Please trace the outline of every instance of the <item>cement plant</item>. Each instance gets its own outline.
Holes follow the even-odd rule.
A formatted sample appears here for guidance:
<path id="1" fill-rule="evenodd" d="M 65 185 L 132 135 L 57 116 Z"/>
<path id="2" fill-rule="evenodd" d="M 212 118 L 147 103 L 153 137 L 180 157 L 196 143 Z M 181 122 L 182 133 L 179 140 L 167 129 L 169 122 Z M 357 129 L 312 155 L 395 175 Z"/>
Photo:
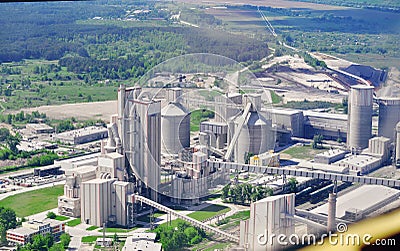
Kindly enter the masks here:
<path id="1" fill-rule="evenodd" d="M 98 14 L 66 24 L 62 29 L 66 34 L 84 31 L 81 35 L 56 39 L 59 51 L 69 48 L 61 58 L 46 54 L 46 61 L 38 66 L 33 52 L 17 64 L 15 50 L 2 56 L 13 57 L 11 61 L 0 62 L 1 77 L 0 94 L 5 93 L 0 105 L 0 250 L 42 251 L 75 250 L 173 251 L 178 250 L 220 250 L 243 251 L 282 250 L 397 250 L 400 243 L 400 86 L 400 71 L 358 64 L 324 53 L 295 47 L 288 32 L 281 33 L 277 29 L 286 29 L 284 23 L 276 25 L 266 13 L 287 14 L 287 9 L 276 5 L 288 2 L 279 0 L 271 7 L 254 5 L 255 0 L 245 4 L 204 2 L 200 7 L 189 0 L 182 0 L 177 3 L 142 3 L 134 8 L 125 3 L 105 4 L 113 10 L 96 9 Z M 262 33 L 268 33 L 268 44 L 249 44 L 252 50 L 228 46 L 231 41 L 224 32 L 232 28 L 230 21 L 218 22 L 212 14 L 223 19 L 238 11 L 255 13 L 262 24 Z M 184 53 L 196 44 L 208 43 L 199 36 L 204 21 L 218 39 L 211 43 L 211 53 L 200 50 L 193 53 Z M 247 34 L 238 23 L 229 33 L 234 37 L 244 33 L 254 38 L 258 33 Z M 299 3 L 299 8 L 327 8 L 324 1 L 316 3 Z M 215 48 L 241 55 L 234 59 L 214 53 Z M 25 99 L 31 103 L 12 110 L 7 105 Z M 106 36 L 90 32 L 107 23 Z M 381 6 L 378 11 L 397 13 L 395 7 Z M 195 22 L 184 21 L 189 12 L 195 17 L 204 12 Z M 133 63 L 126 68 L 112 65 L 125 60 Z M 165 44 L 174 47 L 168 55 L 160 52 Z M 122 46 L 119 37 L 130 37 L 131 44 Z M 100 43 L 110 40 L 114 47 L 110 51 Z M 332 21 L 330 15 L 319 15 L 317 20 Z M 190 33 L 191 45 L 179 44 Z M 67 72 L 74 72 L 77 82 L 70 86 L 71 77 Z M 336 17 L 335 22 L 350 21 L 344 17 Z M 290 13 L 291 17 L 301 19 L 303 14 Z M 83 50 L 79 46 L 87 40 L 89 45 Z M 152 53 L 144 56 L 141 46 Z M 7 77 L 20 74 L 18 81 Z M 156 38 L 154 34 L 162 31 L 164 35 Z M 49 39 L 43 46 L 53 46 Z M 115 28 L 119 33 L 108 35 Z M 79 101 L 66 102 L 72 97 Z M 74 30 L 73 25 L 83 25 Z"/>

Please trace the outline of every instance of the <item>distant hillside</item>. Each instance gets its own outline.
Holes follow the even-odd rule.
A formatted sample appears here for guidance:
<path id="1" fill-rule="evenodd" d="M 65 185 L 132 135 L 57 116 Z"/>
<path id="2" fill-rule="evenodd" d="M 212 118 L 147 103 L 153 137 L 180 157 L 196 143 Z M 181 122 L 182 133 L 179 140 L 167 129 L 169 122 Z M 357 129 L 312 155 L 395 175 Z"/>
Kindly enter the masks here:
<path id="1" fill-rule="evenodd" d="M 293 0 L 291 1 L 308 2 L 333 5 L 344 6 L 362 8 L 367 8 L 384 10 L 391 11 L 398 11 L 400 8 L 400 1 L 396 0 Z"/>

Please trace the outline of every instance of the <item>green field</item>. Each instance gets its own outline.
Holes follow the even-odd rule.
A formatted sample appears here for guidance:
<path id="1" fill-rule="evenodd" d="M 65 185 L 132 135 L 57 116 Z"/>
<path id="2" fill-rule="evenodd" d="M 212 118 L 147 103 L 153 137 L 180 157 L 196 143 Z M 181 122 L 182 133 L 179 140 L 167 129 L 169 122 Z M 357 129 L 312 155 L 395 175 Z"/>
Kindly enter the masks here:
<path id="1" fill-rule="evenodd" d="M 4 199 L 0 201 L 0 206 L 7 207 L 13 209 L 18 217 L 24 217 L 42 212 L 47 210 L 52 209 L 57 207 L 57 197 L 63 194 L 63 190 L 64 190 L 62 185 L 58 185 L 53 187 L 45 188 L 13 195 Z"/>
<path id="2" fill-rule="evenodd" d="M 67 226 L 73 227 L 79 225 L 81 223 L 81 219 L 80 218 L 76 218 L 76 219 L 71 220 L 67 222 L 66 223 Z"/>
<path id="3" fill-rule="evenodd" d="M 199 131 L 200 125 L 200 123 L 214 117 L 215 113 L 212 111 L 207 110 L 203 109 L 204 110 L 196 110 L 191 113 L 190 124 L 190 131 L 195 132 L 195 131 Z"/>
<path id="4" fill-rule="evenodd" d="M 280 153 L 290 155 L 291 158 L 304 159 L 308 160 L 313 159 L 315 155 L 322 152 L 327 151 L 327 149 L 326 148 L 318 149 L 314 149 L 310 146 L 308 145 L 304 145 L 306 146 L 295 146 L 285 150 Z M 283 159 L 285 159 L 285 156 L 282 156 Z"/>
<path id="5" fill-rule="evenodd" d="M 85 229 L 88 231 L 92 231 L 97 229 L 100 227 L 95 226 L 91 226 Z"/>
<path id="6" fill-rule="evenodd" d="M 83 236 L 81 240 L 82 242 L 83 243 L 93 243 L 98 239 L 96 238 L 100 238 L 103 236 L 84 236 L 84 238 Z"/>
<path id="7" fill-rule="evenodd" d="M 206 207 L 198 211 L 188 214 L 188 216 L 194 219 L 201 221 L 208 219 L 214 216 L 219 215 L 226 213 L 230 211 L 230 208 L 225 206 L 220 205 L 216 205 L 212 204 L 212 205 Z"/>
<path id="8" fill-rule="evenodd" d="M 55 219 L 56 220 L 61 221 L 65 221 L 71 218 L 68 218 L 70 217 L 59 215 L 57 215 Z"/>
<path id="9" fill-rule="evenodd" d="M 270 93 L 273 105 L 274 104 L 278 104 L 282 101 L 282 97 L 281 97 L 278 95 L 277 95 L 275 91 L 270 91 Z"/>

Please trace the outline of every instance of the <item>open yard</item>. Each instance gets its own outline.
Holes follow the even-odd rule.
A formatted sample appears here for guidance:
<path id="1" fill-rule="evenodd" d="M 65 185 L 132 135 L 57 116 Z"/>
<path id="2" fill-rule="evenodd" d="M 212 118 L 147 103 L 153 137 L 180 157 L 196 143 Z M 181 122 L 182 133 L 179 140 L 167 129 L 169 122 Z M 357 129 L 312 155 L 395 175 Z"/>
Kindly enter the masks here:
<path id="1" fill-rule="evenodd" d="M 284 159 L 288 159 L 292 158 L 303 159 L 309 160 L 314 158 L 315 155 L 322 152 L 327 151 L 327 149 L 325 148 L 318 149 L 314 149 L 310 146 L 308 145 L 304 145 L 306 146 L 295 146 L 285 150 L 282 152 L 281 153 L 281 158 Z"/>
<path id="2" fill-rule="evenodd" d="M 226 213 L 230 211 L 230 208 L 225 206 L 220 205 L 216 205 L 212 204 L 212 205 L 206 207 L 198 211 L 188 214 L 188 216 L 194 219 L 201 221 L 208 219 L 214 216 L 219 215 Z"/>
<path id="3" fill-rule="evenodd" d="M 18 194 L 8 197 L 0 201 L 0 206 L 7 207 L 13 209 L 18 217 L 25 217 L 30 215 L 39 213 L 47 210 L 52 209 L 57 207 L 57 197 L 63 194 L 63 185 L 57 185 L 59 186 L 50 187 L 36 190 Z"/>

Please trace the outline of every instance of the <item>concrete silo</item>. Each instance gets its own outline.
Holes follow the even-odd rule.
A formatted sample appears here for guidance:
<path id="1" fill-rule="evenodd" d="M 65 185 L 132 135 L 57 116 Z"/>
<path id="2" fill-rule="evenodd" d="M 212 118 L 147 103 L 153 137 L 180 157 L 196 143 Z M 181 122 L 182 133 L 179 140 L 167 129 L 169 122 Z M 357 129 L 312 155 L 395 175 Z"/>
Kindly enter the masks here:
<path id="1" fill-rule="evenodd" d="M 400 97 L 382 97 L 378 99 L 379 107 L 379 115 L 378 132 L 378 136 L 382 136 L 390 139 L 394 142 L 395 136 L 394 128 L 399 121 L 400 123 Z"/>
<path id="2" fill-rule="evenodd" d="M 368 147 L 368 141 L 372 135 L 372 120 L 373 96 L 374 88 L 371 86 L 359 85 L 351 86 L 351 90 L 349 94 L 348 111 L 348 125 L 347 144 L 348 148 L 358 150 L 363 149 Z"/>
<path id="3" fill-rule="evenodd" d="M 271 144 L 270 140 L 272 131 L 272 122 L 264 118 L 261 114 L 256 111 L 250 111 L 245 123 L 241 128 L 239 128 L 240 124 L 239 119 L 235 119 L 235 133 L 237 130 L 241 130 L 237 140 L 237 144 L 235 154 L 235 162 L 241 163 L 245 163 L 246 155 L 249 154 L 260 154 L 265 152 L 271 149 Z"/>
<path id="4" fill-rule="evenodd" d="M 162 153 L 167 154 L 177 154 L 183 148 L 190 147 L 190 113 L 179 103 L 170 103 L 161 110 L 161 147 Z"/>
<path id="5" fill-rule="evenodd" d="M 400 121 L 396 126 L 396 144 L 395 149 L 396 147 L 395 156 L 395 163 L 396 167 L 400 168 Z"/>

